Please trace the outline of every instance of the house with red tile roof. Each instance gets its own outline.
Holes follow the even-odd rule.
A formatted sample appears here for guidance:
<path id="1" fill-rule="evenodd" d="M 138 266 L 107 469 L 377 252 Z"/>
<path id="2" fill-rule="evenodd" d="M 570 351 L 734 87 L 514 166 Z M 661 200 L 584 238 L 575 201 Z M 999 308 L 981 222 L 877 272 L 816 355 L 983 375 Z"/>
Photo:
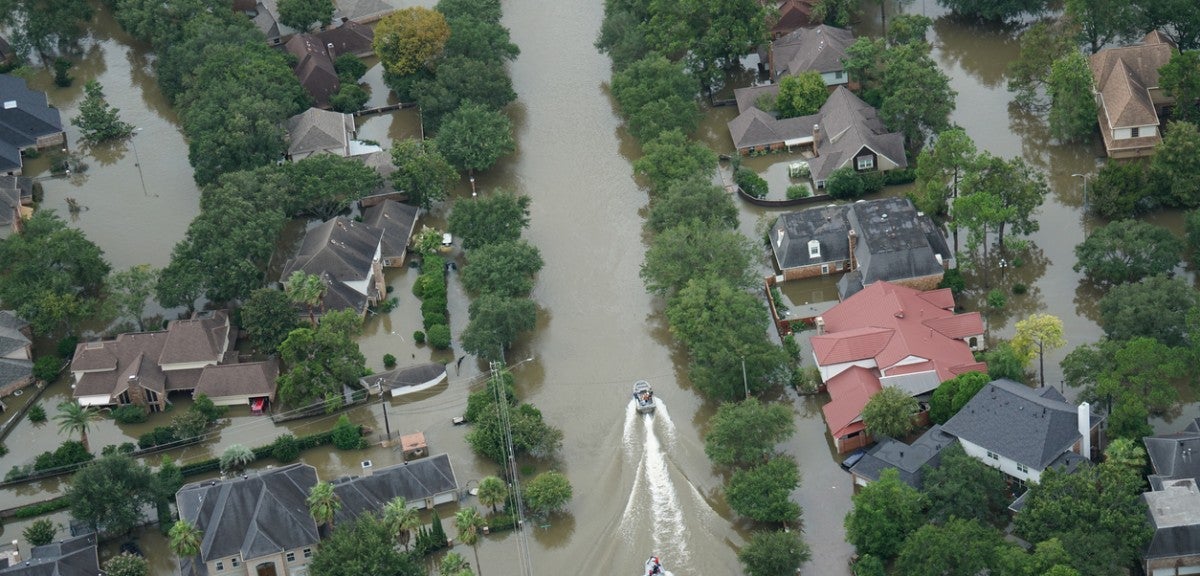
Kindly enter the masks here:
<path id="1" fill-rule="evenodd" d="M 885 386 L 897 387 L 919 399 L 926 399 L 940 383 L 965 372 L 986 371 L 986 364 L 975 360 L 972 351 L 984 348 L 984 330 L 980 313 L 955 314 L 953 297 L 949 289 L 924 291 L 883 281 L 871 284 L 816 319 L 817 334 L 810 339 L 815 362 L 832 400 L 822 408 L 831 435 L 840 452 L 847 452 L 871 442 L 860 415 L 868 400 Z"/>
<path id="2" fill-rule="evenodd" d="M 1159 115 L 1164 108 L 1174 104 L 1174 99 L 1165 93 L 1159 85 L 1159 69 L 1167 63 L 1177 48 L 1158 31 L 1152 31 L 1138 44 L 1105 49 L 1091 56 L 1090 62 L 1098 108 L 1098 122 L 1108 156 L 1115 158 L 1139 157 L 1152 155 L 1156 145 L 1162 141 Z"/>

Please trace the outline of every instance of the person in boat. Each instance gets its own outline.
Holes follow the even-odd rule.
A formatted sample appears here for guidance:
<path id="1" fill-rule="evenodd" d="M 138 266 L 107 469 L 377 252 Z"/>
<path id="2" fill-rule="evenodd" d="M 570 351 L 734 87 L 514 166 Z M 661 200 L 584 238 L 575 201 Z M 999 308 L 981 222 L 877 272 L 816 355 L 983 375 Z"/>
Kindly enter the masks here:
<path id="1" fill-rule="evenodd" d="M 650 561 L 651 566 L 649 574 L 652 576 L 657 575 L 663 574 L 662 567 L 661 563 L 657 557 L 652 557 Z"/>
<path id="2" fill-rule="evenodd" d="M 652 392 L 650 391 L 643 391 L 642 395 L 641 393 L 641 398 L 642 402 L 648 402 L 651 400 L 652 396 Z"/>

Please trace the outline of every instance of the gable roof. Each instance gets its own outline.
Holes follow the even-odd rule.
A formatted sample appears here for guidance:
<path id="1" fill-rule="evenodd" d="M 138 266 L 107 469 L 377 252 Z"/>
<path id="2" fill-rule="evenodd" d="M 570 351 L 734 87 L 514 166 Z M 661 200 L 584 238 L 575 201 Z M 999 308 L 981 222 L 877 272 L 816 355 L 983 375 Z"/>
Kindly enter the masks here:
<path id="1" fill-rule="evenodd" d="M 812 14 L 816 0 L 784 0 L 779 7 L 779 19 L 771 28 L 772 35 L 781 34 L 786 34 L 802 27 L 812 26 L 819 23 Z"/>
<path id="2" fill-rule="evenodd" d="M 279 362 L 277 358 L 272 358 L 267 361 L 224 365 L 207 367 L 201 374 L 195 386 L 194 397 L 203 394 L 212 399 L 216 399 L 228 396 L 263 396 L 274 397 L 276 390 L 276 379 L 279 374 Z"/>
<path id="3" fill-rule="evenodd" d="M 324 110 L 314 107 L 285 121 L 289 144 L 288 153 L 293 156 L 310 154 L 316 152 L 327 152 L 346 157 L 349 153 L 351 137 L 355 129 L 352 115 Z"/>
<path id="4" fill-rule="evenodd" d="M 316 470 L 312 466 L 299 463 L 220 481 L 210 480 L 184 485 L 175 495 L 180 518 L 191 522 L 203 535 L 199 556 L 202 562 L 239 555 L 246 561 L 285 550 L 315 545 L 319 540 L 317 527 L 310 514 L 306 501 L 309 491 L 317 482 Z M 194 556 L 180 560 L 181 568 L 187 574 Z"/>
<path id="5" fill-rule="evenodd" d="M 824 180 L 836 169 L 846 165 L 865 147 L 890 161 L 900 168 L 907 166 L 903 135 L 896 132 L 889 132 L 879 117 L 876 109 L 865 102 L 843 85 L 838 85 L 820 109 L 820 127 L 817 145 L 818 155 L 808 161 L 814 182 Z"/>
<path id="6" fill-rule="evenodd" d="M 45 92 L 29 89 L 24 79 L 7 74 L 0 74 L 0 171 L 11 171 L 19 169 L 22 165 L 20 150 L 35 145 L 39 138 L 63 132 L 63 128 L 59 111 L 49 105 Z"/>
<path id="7" fill-rule="evenodd" d="M 1159 69 L 1169 62 L 1175 48 L 1154 31 L 1146 36 L 1142 44 L 1104 49 L 1090 56 L 1090 65 L 1095 85 L 1101 96 L 1102 105 L 1100 112 L 1107 125 L 1101 128 L 1114 129 L 1158 124 L 1158 117 L 1149 91 L 1159 88 Z"/>
<path id="8" fill-rule="evenodd" d="M 784 214 L 778 218 L 770 234 L 771 247 L 777 263 L 781 270 L 826 262 L 849 260 L 850 254 L 848 234 L 851 229 L 845 215 L 848 205 L 827 205 Z M 818 242 L 820 253 L 816 258 L 810 257 L 809 243 L 814 240 Z"/>
<path id="9" fill-rule="evenodd" d="M 336 523 L 352 519 L 365 512 L 377 512 L 395 497 L 402 497 L 410 503 L 423 501 L 438 495 L 458 490 L 458 484 L 448 455 L 442 454 L 374 470 L 370 475 L 351 478 L 345 478 L 334 481 L 334 490 L 342 502 L 342 508 L 337 512 Z"/>
<path id="10" fill-rule="evenodd" d="M 899 440 L 888 438 L 882 439 L 861 458 L 850 470 L 854 474 L 876 482 L 885 469 L 897 469 L 901 481 L 918 490 L 922 490 L 923 470 L 924 466 L 937 467 L 940 463 L 942 454 L 945 449 L 957 442 L 956 438 L 944 432 L 941 426 L 936 424 L 909 445 Z"/>
<path id="11" fill-rule="evenodd" d="M 300 270 L 310 274 L 328 275 L 331 279 L 341 281 L 361 281 L 369 278 L 374 257 L 383 236 L 382 229 L 343 216 L 339 216 L 323 222 L 307 232 L 295 257 L 285 264 L 282 277 L 286 279 L 293 271 Z"/>
<path id="12" fill-rule="evenodd" d="M 0 313 L 0 357 L 25 348 L 32 343 L 26 332 L 29 327 L 29 323 L 20 318 L 13 311 L 3 310 Z"/>
<path id="13" fill-rule="evenodd" d="M 926 215 L 919 213 L 908 198 L 890 197 L 853 203 L 847 215 L 850 226 L 858 233 L 855 256 L 862 274 L 860 285 L 847 285 L 843 291 L 843 298 L 860 290 L 864 286 L 880 281 L 892 281 L 936 275 L 944 273 L 944 264 L 953 256 L 941 229 Z"/>
<path id="14" fill-rule="evenodd" d="M 334 15 L 335 19 L 347 20 L 363 24 L 372 22 L 396 10 L 397 6 L 389 0 L 336 0 L 336 6 Z"/>
<path id="15" fill-rule="evenodd" d="M 363 210 L 363 223 L 382 230 L 381 251 L 384 257 L 399 257 L 405 255 L 409 241 L 413 232 L 419 211 L 417 207 L 388 199 Z"/>
<path id="16" fill-rule="evenodd" d="M 1142 439 L 1154 473 L 1147 477 L 1151 485 L 1157 491 L 1168 481 L 1183 479 L 1200 479 L 1200 417 L 1189 423 L 1183 431 L 1174 433 L 1149 436 Z"/>
<path id="17" fill-rule="evenodd" d="M 821 408 L 833 438 L 840 438 L 865 428 L 861 418 L 862 409 L 873 395 L 881 390 L 877 371 L 858 366 L 854 366 L 827 380 L 826 384 L 831 400 Z"/>
<path id="18" fill-rule="evenodd" d="M 312 98 L 317 107 L 324 108 L 330 106 L 330 99 L 340 89 L 340 82 L 332 60 L 323 42 L 312 34 L 305 33 L 293 35 L 286 43 L 284 48 L 298 60 L 293 70 L 301 84 Z"/>
<path id="19" fill-rule="evenodd" d="M 757 103 L 758 99 L 765 95 L 777 96 L 780 88 L 778 83 L 768 84 L 741 88 L 737 88 L 733 91 L 738 110 L 740 114 L 752 109 L 757 109 Z"/>
<path id="20" fill-rule="evenodd" d="M 1147 559 L 1200 555 L 1200 493 L 1194 480 L 1189 478 L 1170 481 L 1159 489 L 1143 494 L 1150 522 L 1155 531 L 1147 546 L 1144 556 Z"/>
<path id="21" fill-rule="evenodd" d="M 1081 439 L 1077 407 L 1067 402 L 1056 389 L 1044 387 L 1034 388 L 1006 379 L 998 379 L 984 386 L 962 409 L 942 426 L 945 431 L 959 438 L 1036 470 L 1043 470 Z M 1091 427 L 1098 426 L 1104 418 L 1095 414 L 1091 414 Z"/>
<path id="22" fill-rule="evenodd" d="M 330 59 L 334 59 L 343 54 L 353 54 L 359 57 L 373 55 L 373 31 L 370 27 L 351 21 L 347 21 L 336 27 L 324 29 L 314 34 L 319 45 L 327 48 Z"/>
<path id="23" fill-rule="evenodd" d="M 94 576 L 101 573 L 96 546 L 96 533 L 90 533 L 31 548 L 29 559 L 10 566 L 0 568 L 0 574 L 7 576 Z"/>
<path id="24" fill-rule="evenodd" d="M 825 73 L 844 70 L 843 60 L 847 58 L 846 50 L 855 40 L 853 33 L 847 30 L 822 24 L 811 28 L 799 28 L 772 42 L 771 49 L 773 53 L 774 77 L 779 78 L 785 75 L 814 71 Z"/>
<path id="25" fill-rule="evenodd" d="M 222 309 L 208 313 L 201 313 L 197 317 L 171 322 L 166 329 L 167 336 L 157 360 L 159 365 L 200 362 L 219 362 L 230 345 L 231 325 L 228 313 Z"/>

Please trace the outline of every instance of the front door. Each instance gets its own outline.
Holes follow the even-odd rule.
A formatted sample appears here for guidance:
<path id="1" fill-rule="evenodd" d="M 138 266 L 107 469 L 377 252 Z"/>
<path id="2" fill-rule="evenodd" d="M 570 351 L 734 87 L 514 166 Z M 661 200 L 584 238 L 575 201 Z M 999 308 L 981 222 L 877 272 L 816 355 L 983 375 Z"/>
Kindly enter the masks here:
<path id="1" fill-rule="evenodd" d="M 257 576 L 277 576 L 276 567 L 275 563 L 271 562 L 265 562 L 258 565 L 257 564 L 256 571 Z"/>

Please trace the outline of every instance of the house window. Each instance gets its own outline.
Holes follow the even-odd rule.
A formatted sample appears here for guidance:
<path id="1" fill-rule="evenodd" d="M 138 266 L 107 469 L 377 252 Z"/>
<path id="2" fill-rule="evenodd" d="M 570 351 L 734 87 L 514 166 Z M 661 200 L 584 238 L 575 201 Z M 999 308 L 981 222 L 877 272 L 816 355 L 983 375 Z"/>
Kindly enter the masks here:
<path id="1" fill-rule="evenodd" d="M 869 170 L 875 168 L 875 161 L 873 156 L 861 156 L 856 158 L 856 166 L 858 171 Z"/>
<path id="2" fill-rule="evenodd" d="M 216 564 L 216 571 L 223 571 L 224 569 L 224 563 L 221 561 L 217 561 Z"/>
<path id="3" fill-rule="evenodd" d="M 824 274 L 828 274 L 829 272 L 829 265 L 824 263 L 821 267 L 821 273 Z"/>
<path id="4" fill-rule="evenodd" d="M 238 567 L 240 563 L 237 557 L 233 557 L 230 561 L 232 567 Z"/>
<path id="5" fill-rule="evenodd" d="M 303 549 L 303 557 L 306 558 L 311 558 L 312 556 L 312 549 L 310 548 L 307 548 Z"/>
<path id="6" fill-rule="evenodd" d="M 821 256 L 820 245 L 819 240 L 810 240 L 807 245 L 810 258 L 818 258 Z"/>
<path id="7" fill-rule="evenodd" d="M 837 79 L 842 79 L 844 76 L 844 71 L 839 70 L 834 72 L 834 77 Z"/>
<path id="8" fill-rule="evenodd" d="M 1135 138 L 1139 137 L 1140 133 L 1140 128 L 1138 127 L 1133 127 L 1130 132 L 1130 136 L 1131 138 Z"/>
<path id="9" fill-rule="evenodd" d="M 1018 471 L 1024 473 L 1028 473 L 1029 471 L 1027 466 L 1021 464 L 1017 464 L 1016 467 Z"/>
<path id="10" fill-rule="evenodd" d="M 286 553 L 286 561 L 289 563 L 295 562 L 296 556 L 295 557 L 295 552 L 291 551 L 290 551 Z"/>
<path id="11" fill-rule="evenodd" d="M 999 456 L 997 454 L 990 451 L 987 451 L 987 457 L 994 460 L 999 460 Z"/>
<path id="12" fill-rule="evenodd" d="M 824 189 L 826 186 L 826 181 L 824 180 L 818 180 L 815 182 L 817 189 Z"/>

